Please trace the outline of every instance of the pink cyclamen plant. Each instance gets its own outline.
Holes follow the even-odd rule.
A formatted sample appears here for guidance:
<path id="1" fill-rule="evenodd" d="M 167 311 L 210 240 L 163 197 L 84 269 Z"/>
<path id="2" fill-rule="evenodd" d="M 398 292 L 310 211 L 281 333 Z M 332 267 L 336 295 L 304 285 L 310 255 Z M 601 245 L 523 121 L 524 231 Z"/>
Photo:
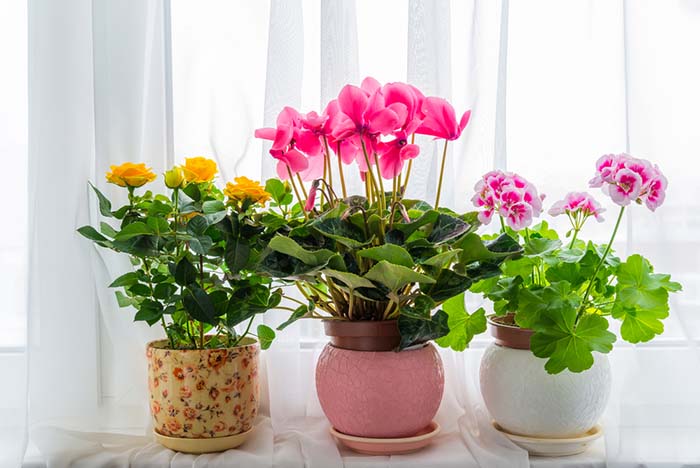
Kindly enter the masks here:
<path id="1" fill-rule="evenodd" d="M 366 184 L 366 197 L 388 209 L 384 180 L 392 180 L 392 203 L 404 194 L 409 179 L 412 160 L 420 155 L 420 148 L 414 143 L 415 135 L 428 135 L 444 141 L 441 169 L 436 192 L 435 207 L 439 205 L 448 142 L 458 139 L 469 122 L 470 111 L 465 112 L 458 121 L 453 105 L 441 98 L 424 96 L 415 86 L 404 83 L 388 83 L 383 85 L 369 76 L 359 86 L 347 85 L 342 88 L 337 98 L 329 103 L 322 114 L 314 112 L 303 114 L 289 107 L 284 108 L 277 119 L 276 128 L 257 129 L 254 136 L 272 141 L 270 153 L 277 161 L 277 175 L 284 180 L 289 180 L 307 212 L 315 208 L 315 189 L 307 193 L 305 184 L 318 179 L 323 179 L 328 192 L 333 192 L 333 163 L 337 164 L 343 198 L 347 198 L 344 173 L 344 166 L 355 164 Z M 404 170 L 408 161 L 408 170 Z"/>
<path id="2" fill-rule="evenodd" d="M 475 194 L 472 199 L 473 203 L 479 210 L 478 218 L 482 224 L 489 224 L 494 214 L 498 215 L 503 229 L 506 224 L 515 230 L 520 230 L 530 225 L 534 217 L 538 217 L 542 211 L 542 201 L 545 195 L 539 195 L 535 186 L 518 174 L 497 170 L 485 174 L 475 185 Z"/>

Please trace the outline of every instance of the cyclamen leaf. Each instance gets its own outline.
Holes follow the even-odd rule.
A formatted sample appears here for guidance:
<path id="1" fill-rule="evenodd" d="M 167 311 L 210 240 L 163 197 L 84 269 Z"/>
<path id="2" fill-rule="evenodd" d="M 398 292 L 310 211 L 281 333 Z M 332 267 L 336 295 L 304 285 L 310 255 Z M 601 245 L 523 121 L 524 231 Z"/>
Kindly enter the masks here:
<path id="1" fill-rule="evenodd" d="M 456 238 L 466 233 L 469 229 L 470 225 L 456 217 L 441 213 L 440 213 L 428 238 L 429 242 L 438 244 L 443 243 Z"/>
<path id="2" fill-rule="evenodd" d="M 364 276 L 365 278 L 382 284 L 392 291 L 396 291 L 410 283 L 419 283 L 428 284 L 435 283 L 434 279 L 403 266 L 390 263 L 384 260 L 382 260 L 371 268 Z"/>
<path id="3" fill-rule="evenodd" d="M 399 348 L 402 349 L 418 344 L 437 339 L 449 333 L 448 316 L 444 311 L 440 310 L 431 317 L 424 319 L 419 319 L 402 313 L 399 317 L 398 321 L 398 325 L 401 337 Z"/>
<path id="4" fill-rule="evenodd" d="M 378 261 L 385 260 L 393 264 L 401 265 L 410 268 L 414 266 L 413 260 L 410 254 L 404 248 L 391 244 L 385 244 L 380 246 L 361 250 L 357 253 L 360 257 L 372 259 Z"/>
<path id="5" fill-rule="evenodd" d="M 447 300 L 441 308 L 448 314 L 448 321 L 449 333 L 435 341 L 440 347 L 449 347 L 456 351 L 464 351 L 468 346 L 474 336 L 486 330 L 486 323 L 485 310 L 480 308 L 470 315 L 466 310 L 464 302 L 464 293 Z"/>

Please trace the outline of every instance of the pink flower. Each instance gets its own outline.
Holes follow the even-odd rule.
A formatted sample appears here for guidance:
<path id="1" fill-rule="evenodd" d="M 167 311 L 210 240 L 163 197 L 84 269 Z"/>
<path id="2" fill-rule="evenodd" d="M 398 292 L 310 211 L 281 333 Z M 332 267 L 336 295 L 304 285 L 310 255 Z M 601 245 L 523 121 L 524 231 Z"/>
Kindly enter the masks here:
<path id="1" fill-rule="evenodd" d="M 377 143 L 376 153 L 380 155 L 379 164 L 381 173 L 383 178 L 390 179 L 399 174 L 403 170 L 403 165 L 406 160 L 415 158 L 420 153 L 420 146 L 413 144 L 408 144 L 407 134 L 402 131 L 395 134 L 395 139 L 385 143 L 381 142 Z"/>
<path id="2" fill-rule="evenodd" d="M 301 147 L 308 150 L 314 148 L 307 137 L 301 133 L 301 113 L 290 107 L 285 107 L 277 117 L 277 128 L 263 128 L 255 130 L 255 137 L 274 141 L 269 152 L 278 162 L 276 170 L 279 178 L 284 180 L 289 178 L 289 172 L 295 174 L 303 171 L 307 169 L 309 165 L 305 155 L 296 149 L 298 142 L 301 142 Z"/>
<path id="3" fill-rule="evenodd" d="M 590 182 L 590 187 L 602 187 L 603 192 L 609 195 L 614 202 L 621 206 L 627 206 L 633 201 L 639 204 L 644 203 L 651 211 L 655 211 L 665 200 L 665 192 L 667 185 L 667 180 L 658 167 L 643 159 L 634 158 L 625 153 L 616 155 L 611 154 L 602 156 L 596 163 L 596 175 Z"/>
<path id="4" fill-rule="evenodd" d="M 469 110 L 464 113 L 458 123 L 456 119 L 455 111 L 451 104 L 444 99 L 436 97 L 428 97 L 423 101 L 422 112 L 425 117 L 415 133 L 432 136 L 443 139 L 450 140 L 455 140 L 460 137 L 461 133 L 469 122 L 471 111 Z"/>
<path id="5" fill-rule="evenodd" d="M 499 171 L 491 171 L 483 176 L 475 186 L 475 194 L 472 199 L 472 203 L 479 209 L 478 219 L 483 224 L 490 224 L 494 213 L 498 213 L 512 229 L 519 230 L 531 225 L 533 217 L 539 216 L 542 211 L 542 200 L 544 196 L 539 194 L 533 184 L 517 174 Z"/>
<path id="6" fill-rule="evenodd" d="M 551 216 L 556 216 L 564 214 L 575 216 L 580 213 L 584 219 L 590 216 L 594 216 L 601 223 L 604 219 L 602 214 L 605 210 L 591 195 L 585 192 L 570 192 L 561 200 L 554 203 L 548 212 Z"/>
<path id="7" fill-rule="evenodd" d="M 312 211 L 315 205 L 316 194 L 318 190 L 319 182 L 318 180 L 315 180 L 312 185 L 309 192 L 307 200 L 304 207 L 304 211 Z"/>

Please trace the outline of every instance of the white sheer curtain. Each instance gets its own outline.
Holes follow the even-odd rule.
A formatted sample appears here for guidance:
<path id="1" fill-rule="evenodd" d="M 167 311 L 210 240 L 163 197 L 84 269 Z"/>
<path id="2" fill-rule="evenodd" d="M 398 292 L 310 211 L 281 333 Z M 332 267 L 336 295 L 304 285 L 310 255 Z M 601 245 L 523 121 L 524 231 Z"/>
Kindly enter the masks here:
<path id="1" fill-rule="evenodd" d="M 626 151 L 658 162 L 671 181 L 667 202 L 655 215 L 634 209 L 616 248 L 622 253 L 638 250 L 685 285 L 685 292 L 675 297 L 666 332 L 655 345 L 616 348 L 612 356 L 615 371 L 614 396 L 606 416 L 606 453 L 609 466 L 678 466 L 700 463 L 700 405 L 697 401 L 700 281 L 698 270 L 700 134 L 696 110 L 700 105 L 700 66 L 695 49 L 700 40 L 700 5 L 693 1 L 538 0 L 533 2 L 435 0 L 272 0 L 268 2 L 157 0 L 73 0 L 66 2 L 30 0 L 27 12 L 9 10 L 0 21 L 19 21 L 28 14 L 29 56 L 29 390 L 31 435 L 49 466 L 150 466 L 169 463 L 173 466 L 428 466 L 528 466 L 527 456 L 493 431 L 479 396 L 476 371 L 485 336 L 464 354 L 443 353 L 449 388 L 437 418 L 445 430 L 434 447 L 415 455 L 389 458 L 363 457 L 335 448 L 315 397 L 312 370 L 322 339 L 318 324 L 306 321 L 289 328 L 265 355 L 268 395 L 255 439 L 241 451 L 201 457 L 173 454 L 148 441 L 143 345 L 157 331 L 131 324 L 131 313 L 118 308 L 106 284 L 127 266 L 120 258 L 95 249 L 74 233 L 78 226 L 98 219 L 86 180 L 109 192 L 102 175 L 109 164 L 126 160 L 145 161 L 157 172 L 188 155 L 202 154 L 218 159 L 223 181 L 242 174 L 265 178 L 274 174 L 264 146 L 252 138 L 254 128 L 271 123 L 282 106 L 293 105 L 304 111 L 317 110 L 345 84 L 371 74 L 381 81 L 409 80 L 428 93 L 450 97 L 457 110 L 474 110 L 466 133 L 451 149 L 445 202 L 457 210 L 468 210 L 471 186 L 479 175 L 495 166 L 523 173 L 554 201 L 566 191 L 584 189 L 595 160 L 601 153 Z M 23 341 L 0 347 L 3 376 L 0 392 L 0 462 L 14 467 L 23 453 L 26 367 Z M 429 198 L 435 191 L 436 155 L 430 141 L 424 141 L 424 155 L 416 161 L 410 195 Z M 22 150 L 21 128 L 0 127 L 1 161 Z M 591 453 L 572 462 L 589 467 L 604 460 L 602 441 Z M 19 260 L 25 242 L 7 243 L 8 230 L 1 230 L 3 272 L 9 244 Z M 603 242 L 608 230 L 595 226 L 588 233 Z M 19 35 L 0 42 L 0 51 L 19 43 Z M 22 73 L 15 73 L 17 91 L 6 96 L 21 95 Z"/>

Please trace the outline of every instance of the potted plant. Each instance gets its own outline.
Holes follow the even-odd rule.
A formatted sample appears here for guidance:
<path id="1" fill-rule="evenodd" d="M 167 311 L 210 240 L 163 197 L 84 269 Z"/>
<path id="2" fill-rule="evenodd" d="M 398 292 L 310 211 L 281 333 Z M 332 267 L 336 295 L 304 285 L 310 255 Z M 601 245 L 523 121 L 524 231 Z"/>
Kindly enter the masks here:
<path id="1" fill-rule="evenodd" d="M 467 290 L 475 282 L 500 274 L 499 263 L 519 252 L 521 247 L 507 234 L 485 243 L 474 231 L 480 226 L 475 213 L 458 214 L 439 205 L 447 145 L 460 136 L 470 117 L 467 111 L 458 122 L 453 107 L 442 98 L 426 97 L 414 87 L 403 83 L 381 84 L 369 77 L 358 87 L 347 84 L 321 115 L 313 112 L 304 115 L 287 106 L 279 115 L 276 128 L 258 129 L 256 136 L 273 141 L 269 152 L 277 161 L 277 172 L 300 202 L 296 210 L 282 208 L 279 218 L 284 227 L 272 238 L 260 264 L 265 273 L 295 285 L 300 294 L 299 306 L 279 329 L 303 317 L 322 318 L 330 341 L 319 358 L 316 373 L 316 386 L 322 408 L 338 434 L 371 438 L 401 438 L 413 436 L 429 426 L 440 404 L 443 390 L 443 371 L 440 357 L 429 341 L 438 340 L 443 345 L 463 350 L 472 334 L 486 329 L 483 310 L 471 315 L 456 302 L 445 302 Z M 413 143 L 415 135 L 429 135 L 444 141 L 440 177 L 433 203 L 405 198 L 413 158 L 419 157 L 420 148 Z M 365 191 L 357 195 L 347 191 L 345 180 L 348 170 L 359 170 Z M 277 198 L 292 203 L 290 192 Z"/>
<path id="2" fill-rule="evenodd" d="M 480 209 L 479 218 L 485 225 L 495 217 L 500 219 L 502 232 L 508 233 L 523 244 L 523 254 L 501 263 L 502 274 L 476 283 L 470 289 L 493 301 L 495 314 L 488 318 L 495 343 L 486 350 L 481 363 L 481 388 L 486 405 L 499 426 L 508 433 L 543 438 L 574 438 L 583 436 L 596 425 L 607 403 L 611 377 L 607 356 L 617 336 L 609 330 L 609 318 L 621 322 L 619 333 L 629 343 L 647 342 L 664 331 L 662 320 L 669 314 L 669 294 L 682 288 L 666 274 L 655 273 L 650 261 L 636 253 L 623 260 L 615 256 L 612 246 L 626 210 L 632 204 L 646 205 L 652 212 L 664 202 L 667 181 L 658 167 L 645 160 L 620 154 L 603 156 L 597 163 L 596 175 L 590 183 L 591 187 L 600 187 L 620 207 L 609 243 L 600 245 L 580 239 L 580 232 L 588 219 L 603 221 L 602 208 L 589 193 L 572 192 L 548 210 L 551 216 L 567 215 L 572 228 L 562 237 L 544 221 L 529 229 L 532 219 L 541 212 L 541 202 L 530 194 L 532 185 L 518 175 L 496 171 L 488 173 L 477 183 L 474 204 Z"/>
<path id="3" fill-rule="evenodd" d="M 136 311 L 134 320 L 162 326 L 167 338 L 149 343 L 147 348 L 150 407 L 156 440 L 174 450 L 196 453 L 224 450 L 240 445 L 252 430 L 259 406 L 258 356 L 260 347 L 267 348 L 274 337 L 274 331 L 264 325 L 257 326 L 257 342 L 250 328 L 255 316 L 276 307 L 281 299 L 281 291 L 272 289 L 270 280 L 253 273 L 267 234 L 260 209 L 270 196 L 257 182 L 241 177 L 221 190 L 213 184 L 218 169 L 213 161 L 196 156 L 165 173 L 164 181 L 169 193 L 141 192 L 140 188 L 157 178 L 144 164 L 127 163 L 111 167 L 106 181 L 125 188 L 128 203 L 114 211 L 109 199 L 94 187 L 101 214 L 114 224 L 101 221 L 99 231 L 91 226 L 83 226 L 77 231 L 100 246 L 128 255 L 135 268 L 112 281 L 110 287 L 117 288 L 116 299 L 121 307 L 132 307 Z"/>

